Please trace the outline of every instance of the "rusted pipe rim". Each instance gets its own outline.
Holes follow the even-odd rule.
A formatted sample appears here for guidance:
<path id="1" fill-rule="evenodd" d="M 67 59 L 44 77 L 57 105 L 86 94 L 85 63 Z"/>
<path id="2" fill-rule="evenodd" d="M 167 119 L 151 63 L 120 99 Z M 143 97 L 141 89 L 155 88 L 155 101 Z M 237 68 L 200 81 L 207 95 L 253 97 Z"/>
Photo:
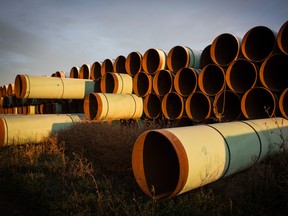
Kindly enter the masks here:
<path id="1" fill-rule="evenodd" d="M 109 72 L 105 73 L 101 80 L 100 85 L 101 92 L 106 93 L 116 93 L 118 89 L 119 85 L 118 79 L 116 74 L 113 72 Z"/>
<path id="2" fill-rule="evenodd" d="M 90 76 L 90 65 L 86 64 L 84 64 L 80 67 L 79 74 L 79 78 L 82 79 L 88 79 L 92 78 Z"/>
<path id="3" fill-rule="evenodd" d="M 17 75 L 15 78 L 15 83 L 14 81 L 15 87 L 15 94 L 17 98 L 24 98 L 25 96 L 26 91 L 27 93 L 27 84 L 26 75 Z"/>
<path id="4" fill-rule="evenodd" d="M 141 64 L 142 60 L 142 56 L 140 52 L 132 52 L 127 56 L 125 64 L 125 68 L 128 74 L 133 77 L 134 76 L 143 69 Z"/>
<path id="5" fill-rule="evenodd" d="M 153 93 L 149 93 L 151 94 L 146 95 L 143 102 L 144 108 L 143 106 L 144 113 L 148 118 L 152 119 L 156 119 L 160 117 L 161 111 L 161 101 L 160 97 L 157 94 Z"/>
<path id="6" fill-rule="evenodd" d="M 284 117 L 287 119 L 288 119 L 288 88 L 286 88 L 281 94 L 279 100 L 279 108 L 282 115 Z"/>
<path id="7" fill-rule="evenodd" d="M 154 199 L 165 199 L 177 195 L 185 186 L 188 176 L 189 164 L 186 152 L 180 140 L 172 133 L 166 130 L 151 130 L 145 132 L 139 136 L 134 145 L 132 153 L 132 167 L 135 178 L 142 191 L 150 197 Z"/>
<path id="8" fill-rule="evenodd" d="M 87 119 L 91 120 L 95 120 L 99 119 L 100 115 L 101 115 L 103 106 L 102 105 L 102 101 L 98 94 L 99 93 L 89 93 L 89 94 L 85 96 L 84 102 L 83 107 L 84 105 L 84 114 Z"/>
<path id="9" fill-rule="evenodd" d="M 168 69 L 174 72 L 176 72 L 182 68 L 185 67 L 193 67 L 195 61 L 195 57 L 193 52 L 189 47 L 183 46 L 175 46 L 168 52 L 167 61 L 167 65 Z M 192 65 L 189 64 L 191 63 Z M 192 55 L 194 56 L 191 56 Z"/>
<path id="10" fill-rule="evenodd" d="M 151 48 L 152 49 L 148 49 L 144 54 L 142 60 L 142 66 L 144 71 L 149 74 L 154 74 L 158 71 L 166 68 L 166 53 L 163 51 L 164 50 Z"/>
<path id="11" fill-rule="evenodd" d="M 277 43 L 279 48 L 284 54 L 288 55 L 288 40 L 287 42 L 288 34 L 288 21 L 286 21 L 281 27 L 279 31 L 278 30 L 277 39 Z"/>
<path id="12" fill-rule="evenodd" d="M 152 92 L 153 79 L 152 76 L 144 72 L 140 72 L 136 74 L 133 79 L 133 89 L 135 94 L 140 97 L 144 97 L 148 94 Z"/>
<path id="13" fill-rule="evenodd" d="M 70 78 L 79 78 L 79 72 L 80 68 L 75 66 L 73 67 L 72 67 L 70 71 L 70 76 L 69 74 Z"/>

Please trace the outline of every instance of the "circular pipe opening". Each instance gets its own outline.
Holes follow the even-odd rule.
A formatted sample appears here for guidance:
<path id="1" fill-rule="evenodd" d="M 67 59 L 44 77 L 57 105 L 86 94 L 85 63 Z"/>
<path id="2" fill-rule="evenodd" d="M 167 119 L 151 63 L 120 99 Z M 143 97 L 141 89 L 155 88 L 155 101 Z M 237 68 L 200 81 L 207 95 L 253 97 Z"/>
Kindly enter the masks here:
<path id="1" fill-rule="evenodd" d="M 152 119 L 156 119 L 160 117 L 161 111 L 161 100 L 159 96 L 153 93 L 149 93 L 144 99 L 144 113 L 148 118 Z"/>
<path id="2" fill-rule="evenodd" d="M 142 70 L 141 61 L 142 63 L 142 55 L 138 52 L 131 52 L 127 57 L 125 64 L 125 66 L 127 73 L 133 77 L 134 76 L 139 72 Z"/>
<path id="3" fill-rule="evenodd" d="M 117 89 L 115 78 L 113 73 L 109 72 L 107 74 L 106 72 L 101 80 L 100 84 L 101 92 L 104 93 L 114 93 L 115 89 Z"/>
<path id="4" fill-rule="evenodd" d="M 93 80 L 97 80 L 100 79 L 103 75 L 101 72 L 101 66 L 100 62 L 97 61 L 93 63 L 91 69 L 91 77 Z"/>
<path id="5" fill-rule="evenodd" d="M 75 67 L 75 66 L 71 68 L 70 73 L 70 78 L 79 78 L 79 67 Z"/>
<path id="6" fill-rule="evenodd" d="M 102 62 L 101 69 L 101 73 L 104 74 L 108 72 L 114 72 L 113 69 L 113 61 L 110 59 L 106 59 Z"/>
<path id="7" fill-rule="evenodd" d="M 288 55 L 288 39 L 287 41 L 288 35 L 288 21 L 286 21 L 281 27 L 279 31 L 278 30 L 277 41 L 278 46 L 283 53 L 287 55 Z"/>
<path id="8" fill-rule="evenodd" d="M 133 79 L 133 89 L 136 95 L 140 97 L 145 97 L 146 95 L 152 91 L 152 79 L 151 75 L 149 75 L 144 72 L 140 72 L 136 74 Z"/>
<path id="9" fill-rule="evenodd" d="M 182 117 L 184 109 L 184 99 L 179 95 L 175 92 L 171 92 L 167 94 L 166 94 L 163 99 L 162 101 L 161 108 L 164 115 L 167 119 L 172 120 L 178 119 Z"/>
<path id="10" fill-rule="evenodd" d="M 127 58 L 122 55 L 121 55 L 117 57 L 113 65 L 114 71 L 114 72 L 119 73 L 127 73 L 125 66 L 126 59 Z"/>
<path id="11" fill-rule="evenodd" d="M 212 59 L 210 54 L 211 44 L 207 46 L 206 46 L 202 52 L 201 54 L 200 61 L 200 67 L 203 68 L 207 65 L 209 64 L 213 64 L 214 63 Z"/>
<path id="12" fill-rule="evenodd" d="M 174 79 L 174 87 L 177 93 L 181 95 L 182 96 L 186 97 L 196 90 L 197 86 L 197 72 L 192 68 L 187 67 L 183 68 L 178 71 L 177 72 Z"/>
<path id="13" fill-rule="evenodd" d="M 188 67 L 189 65 L 190 58 L 189 57 L 189 52 L 188 52 L 186 47 L 180 46 L 174 46 L 169 52 L 167 58 L 167 65 L 169 69 L 170 70 L 176 72 L 180 69 L 184 67 Z"/>
<path id="14" fill-rule="evenodd" d="M 154 74 L 159 70 L 164 69 L 166 64 L 166 55 L 164 52 L 164 51 L 157 49 L 152 49 L 154 48 L 147 50 L 144 55 L 143 58 L 142 64 L 143 68 L 144 71 L 149 74 Z"/>
<path id="15" fill-rule="evenodd" d="M 90 79 L 90 66 L 86 64 L 83 64 L 80 68 L 79 74 L 79 78 L 82 79 Z"/>
<path id="16" fill-rule="evenodd" d="M 171 92 L 173 88 L 173 75 L 171 71 L 167 70 L 161 70 L 155 73 L 153 80 L 153 88 L 156 94 L 160 96 L 163 96 Z"/>
<path id="17" fill-rule="evenodd" d="M 286 88 L 282 93 L 280 96 L 279 101 L 279 108 L 282 115 L 284 117 L 287 119 L 288 119 L 288 88 Z"/>
<path id="18" fill-rule="evenodd" d="M 25 76 L 23 75 L 16 75 L 14 84 L 15 86 L 15 94 L 17 98 L 23 98 L 25 96 L 26 88 L 27 87 L 25 82 L 26 80 L 25 81 Z M 25 89 L 25 90 L 23 89 L 24 87 Z M 4 88 L 3 89 L 4 91 Z"/>

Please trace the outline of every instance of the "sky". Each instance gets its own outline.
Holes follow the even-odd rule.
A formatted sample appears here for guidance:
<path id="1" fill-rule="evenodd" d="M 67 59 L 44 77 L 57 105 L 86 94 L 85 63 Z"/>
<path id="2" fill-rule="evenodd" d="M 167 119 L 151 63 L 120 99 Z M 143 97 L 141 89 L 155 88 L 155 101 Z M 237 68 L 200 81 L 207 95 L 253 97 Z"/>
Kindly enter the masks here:
<path id="1" fill-rule="evenodd" d="M 144 54 L 147 49 L 154 48 L 161 49 L 168 53 L 174 46 L 181 45 L 190 47 L 191 49 L 202 50 L 211 43 L 219 34 L 230 33 L 242 38 L 249 29 L 258 26 L 265 26 L 277 32 L 288 19 L 288 0 L 282 0 L 196 0 L 91 0 L 2 0 L 0 8 L 0 85 L 13 84 L 17 74 L 40 75 L 50 76 L 57 71 L 65 71 L 68 77 L 72 67 L 87 64 L 91 66 L 96 61 L 101 62 L 107 59 L 115 59 L 120 55 L 127 57 L 131 52 L 136 51 Z"/>

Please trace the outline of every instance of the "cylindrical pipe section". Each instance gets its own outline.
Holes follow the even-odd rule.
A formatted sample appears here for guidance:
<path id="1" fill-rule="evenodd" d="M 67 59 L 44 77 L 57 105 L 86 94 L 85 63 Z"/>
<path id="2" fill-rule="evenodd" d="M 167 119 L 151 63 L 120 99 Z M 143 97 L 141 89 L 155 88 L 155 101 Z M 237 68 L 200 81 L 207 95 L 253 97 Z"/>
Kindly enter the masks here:
<path id="1" fill-rule="evenodd" d="M 144 97 L 143 104 L 144 112 L 145 116 L 146 116 L 150 119 L 156 119 L 160 117 L 162 113 L 161 106 L 161 99 L 157 94 L 153 93 L 149 93 Z"/>
<path id="2" fill-rule="evenodd" d="M 80 67 L 79 74 L 79 78 L 82 79 L 89 79 L 91 78 L 90 71 L 90 65 L 88 64 L 84 64 Z"/>
<path id="3" fill-rule="evenodd" d="M 200 63 L 201 51 L 195 50 L 192 49 L 186 46 L 174 46 L 169 52 L 167 58 L 167 65 L 168 69 L 174 72 L 176 72 L 182 68 L 184 67 L 199 68 L 200 68 Z"/>
<path id="4" fill-rule="evenodd" d="M 240 118 L 241 114 L 241 100 L 240 96 L 236 93 L 232 91 L 228 90 L 224 90 L 224 91 L 218 93 L 215 97 L 213 101 L 213 112 L 215 116 L 218 120 L 220 122 L 224 122 L 237 120 Z"/>
<path id="5" fill-rule="evenodd" d="M 121 94 L 128 93 L 132 93 L 133 89 L 133 81 L 132 77 L 128 74 L 124 74 L 112 72 L 109 72 L 105 73 L 101 80 L 100 84 L 100 88 L 102 93 L 114 93 Z"/>
<path id="6" fill-rule="evenodd" d="M 281 94 L 279 100 L 279 109 L 283 117 L 286 117 L 284 118 L 288 119 L 288 86 Z"/>
<path id="7" fill-rule="evenodd" d="M 201 122 L 209 118 L 210 118 L 212 110 L 212 105 L 210 97 L 209 97 L 201 92 L 202 91 L 195 91 L 189 95 L 185 103 L 185 109 L 187 116 L 195 122 Z"/>
<path id="8" fill-rule="evenodd" d="M 277 37 L 277 43 L 279 48 L 284 54 L 288 55 L 288 40 L 287 42 L 288 34 L 288 19 L 281 27 L 278 32 Z"/>
<path id="9" fill-rule="evenodd" d="M 283 91 L 284 89 L 288 87 L 288 56 L 283 54 L 274 54 L 265 59 L 265 60 L 261 65 L 259 72 L 260 82 L 261 80 L 262 85 L 272 91 L 277 92 Z"/>
<path id="10" fill-rule="evenodd" d="M 138 73 L 133 77 L 133 90 L 136 95 L 140 97 L 144 97 L 150 93 L 152 92 L 153 88 L 153 79 L 152 75 L 150 75 L 146 73 L 143 71 L 142 71 Z"/>
<path id="11" fill-rule="evenodd" d="M 142 71 L 142 66 L 141 61 L 142 63 L 142 58 L 143 58 L 141 53 L 136 51 L 135 53 L 135 51 L 130 53 L 129 54 L 126 59 L 125 64 L 125 68 L 128 74 L 132 76 L 133 78 L 138 72 Z"/>
<path id="12" fill-rule="evenodd" d="M 119 73 L 127 73 L 125 66 L 126 58 L 125 56 L 121 55 L 119 55 L 115 60 L 113 64 L 113 68 L 114 72 Z"/>
<path id="13" fill-rule="evenodd" d="M 21 98 L 57 99 L 84 99 L 85 95 L 91 92 L 94 92 L 94 85 L 95 85 L 93 80 L 83 79 L 77 79 L 54 77 L 47 77 L 27 75 L 17 75 L 14 82 L 15 86 L 15 93 L 16 97 Z"/>
<path id="14" fill-rule="evenodd" d="M 204 68 L 206 65 L 210 64 L 214 64 L 213 59 L 212 61 L 210 49 L 211 49 L 211 44 L 207 46 L 206 46 L 202 52 L 201 51 L 200 64 L 200 68 Z"/>
<path id="15" fill-rule="evenodd" d="M 10 145 L 17 145 L 31 143 L 38 143 L 42 141 L 52 133 L 56 133 L 63 129 L 65 129 L 70 126 L 77 122 L 81 121 L 78 115 L 64 115 L 0 115 L 0 147 Z"/>
<path id="16" fill-rule="evenodd" d="M 239 57 L 241 52 L 240 39 L 234 35 L 228 33 L 224 33 L 219 35 L 214 39 L 214 40 L 211 45 L 210 54 L 211 54 L 211 58 L 215 64 L 222 66 L 228 66 L 231 62 L 235 60 Z"/>
<path id="17" fill-rule="evenodd" d="M 106 59 L 102 62 L 101 69 L 101 74 L 104 74 L 108 72 L 114 72 L 114 68 L 113 67 L 114 61 L 111 59 Z"/>
<path id="18" fill-rule="evenodd" d="M 58 77 L 65 78 L 65 72 L 63 71 L 56 71 L 53 75 L 52 73 L 52 77 Z"/>
<path id="19" fill-rule="evenodd" d="M 15 84 L 13 83 L 14 84 L 10 84 L 12 83 L 8 84 L 8 87 L 7 92 L 8 90 L 7 95 L 10 96 L 15 96 Z"/>
<path id="20" fill-rule="evenodd" d="M 75 66 L 71 68 L 69 76 L 71 78 L 79 78 L 79 73 L 80 67 Z"/>
<path id="21" fill-rule="evenodd" d="M 156 72 L 153 78 L 153 89 L 155 93 L 161 97 L 169 93 L 173 90 L 174 77 L 175 75 L 169 70 L 164 69 L 166 70 L 161 70 Z"/>
<path id="22" fill-rule="evenodd" d="M 101 69 L 101 63 L 97 61 L 93 63 L 91 69 L 91 79 L 94 80 L 98 80 L 105 74 L 102 74 Z"/>
<path id="23" fill-rule="evenodd" d="M 202 125 L 151 130 L 145 132 L 140 135 L 133 146 L 132 155 L 132 167 L 134 176 L 139 186 L 146 195 L 154 199 L 167 199 L 210 183 L 222 178 L 242 171 L 249 168 L 269 155 L 281 150 L 280 146 L 283 146 L 283 139 L 278 135 L 282 133 L 285 140 L 288 135 L 288 121 L 283 118 L 269 118 L 267 119 L 252 120 L 240 122 L 218 123 Z"/>
<path id="24" fill-rule="evenodd" d="M 138 119 L 142 117 L 143 111 L 143 102 L 142 98 L 134 94 L 128 94 L 94 93 L 90 93 L 85 97 L 84 102 L 84 113 L 86 118 L 92 120 L 108 120 L 131 119 Z"/>
<path id="25" fill-rule="evenodd" d="M 144 54 L 142 60 L 142 66 L 144 71 L 149 74 L 154 74 L 158 71 L 161 70 L 166 69 L 166 60 L 167 56 L 165 52 L 163 51 L 164 50 L 151 48 L 152 49 L 148 49 Z"/>
<path id="26" fill-rule="evenodd" d="M 184 97 L 187 97 L 198 88 L 197 87 L 198 74 L 200 71 L 200 69 L 196 69 L 189 67 L 185 67 L 178 70 L 174 78 L 174 85 L 175 91 L 179 94 Z"/>
<path id="27" fill-rule="evenodd" d="M 184 115 L 185 107 L 185 103 L 184 98 L 177 93 L 175 92 L 170 92 L 164 96 L 162 100 L 161 107 L 162 113 L 163 113 L 165 118 L 171 120 L 179 119 Z"/>
<path id="28" fill-rule="evenodd" d="M 257 26 L 247 31 L 249 32 L 246 32 L 242 40 L 241 49 L 243 54 L 245 58 L 253 62 L 261 62 L 263 61 L 274 52 L 276 45 L 276 33 L 269 28 L 265 26 Z"/>
<path id="29" fill-rule="evenodd" d="M 246 119 L 256 119 L 263 118 L 272 117 L 276 115 L 277 108 L 277 104 L 278 104 L 276 96 L 268 89 L 263 87 L 254 87 L 246 92 L 242 97 L 241 102 L 241 110 Z"/>
<path id="30" fill-rule="evenodd" d="M 221 91 L 223 91 L 225 87 L 225 73 L 223 68 L 222 67 L 215 64 L 210 64 L 206 66 L 200 71 L 198 78 L 198 85 L 201 91 L 205 94 L 209 96 L 214 96 Z"/>
<path id="31" fill-rule="evenodd" d="M 231 90 L 237 93 L 244 93 L 255 86 L 257 82 L 258 73 L 258 69 L 256 65 L 250 61 L 247 61 L 249 60 L 242 58 L 244 59 L 237 59 L 231 63 L 228 67 L 226 71 L 225 78 L 227 85 Z"/>

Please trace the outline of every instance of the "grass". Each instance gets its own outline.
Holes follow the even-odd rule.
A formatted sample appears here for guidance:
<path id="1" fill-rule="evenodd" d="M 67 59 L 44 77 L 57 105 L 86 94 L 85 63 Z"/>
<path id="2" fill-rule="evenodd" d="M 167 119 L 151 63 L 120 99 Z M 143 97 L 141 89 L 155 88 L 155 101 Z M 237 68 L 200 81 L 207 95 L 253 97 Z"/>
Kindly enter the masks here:
<path id="1" fill-rule="evenodd" d="M 68 130 L 62 131 L 56 135 L 52 135 L 44 142 L 40 144 L 31 144 L 7 147 L 0 149 L 0 193 L 6 195 L 7 199 L 24 209 L 22 215 L 135 215 L 140 216 L 153 215 L 286 215 L 288 211 L 288 153 L 284 151 L 245 171 L 217 181 L 213 183 L 167 200 L 157 201 L 146 197 L 137 184 L 134 178 L 131 166 L 131 154 L 133 145 L 138 136 L 147 129 L 159 128 L 167 126 L 156 122 L 131 121 L 106 123 L 86 122 L 74 126 Z"/>

